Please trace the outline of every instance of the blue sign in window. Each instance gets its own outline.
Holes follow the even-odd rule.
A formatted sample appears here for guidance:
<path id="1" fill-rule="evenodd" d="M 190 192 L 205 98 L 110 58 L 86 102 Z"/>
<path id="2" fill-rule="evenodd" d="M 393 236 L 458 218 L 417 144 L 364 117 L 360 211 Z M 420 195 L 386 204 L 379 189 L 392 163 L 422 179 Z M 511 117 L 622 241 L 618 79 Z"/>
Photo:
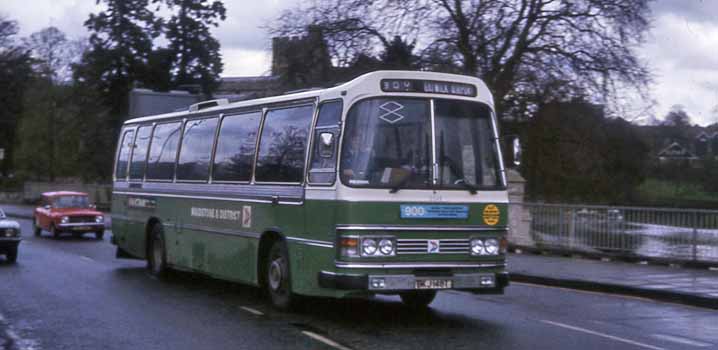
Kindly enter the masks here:
<path id="1" fill-rule="evenodd" d="M 401 218 L 408 219 L 467 219 L 468 217 L 469 209 L 467 205 L 429 205 L 412 204 L 408 205 L 400 205 Z"/>

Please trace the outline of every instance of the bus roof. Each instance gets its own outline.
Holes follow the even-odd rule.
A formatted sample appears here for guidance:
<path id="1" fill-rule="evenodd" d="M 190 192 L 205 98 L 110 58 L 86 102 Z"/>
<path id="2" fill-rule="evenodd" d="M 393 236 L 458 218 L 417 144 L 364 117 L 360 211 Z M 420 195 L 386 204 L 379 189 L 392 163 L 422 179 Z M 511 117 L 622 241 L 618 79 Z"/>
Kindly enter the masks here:
<path id="1" fill-rule="evenodd" d="M 493 100 L 491 94 L 483 81 L 475 77 L 445 73 L 417 71 L 399 71 L 386 70 L 367 73 L 345 83 L 329 88 L 304 91 L 256 99 L 239 101 L 220 105 L 191 112 L 188 110 L 135 118 L 128 120 L 123 124 L 132 124 L 193 115 L 198 114 L 205 114 L 209 112 L 219 112 L 230 109 L 278 103 L 285 101 L 311 99 L 326 95 L 334 95 L 371 82 L 376 82 L 371 87 L 378 90 L 380 80 L 385 79 L 411 79 L 470 84 L 476 85 L 477 96 L 472 98 L 485 103 L 493 108 Z M 410 96 L 426 96 L 426 93 L 400 93 Z M 452 96 L 452 98 L 463 98 L 460 96 Z"/>

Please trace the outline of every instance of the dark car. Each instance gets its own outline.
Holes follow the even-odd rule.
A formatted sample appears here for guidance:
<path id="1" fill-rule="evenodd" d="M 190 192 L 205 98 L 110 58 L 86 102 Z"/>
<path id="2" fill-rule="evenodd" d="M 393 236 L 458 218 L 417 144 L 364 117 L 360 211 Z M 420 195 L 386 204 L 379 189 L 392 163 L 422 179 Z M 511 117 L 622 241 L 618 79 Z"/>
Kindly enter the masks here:
<path id="1" fill-rule="evenodd" d="M 5 255 L 8 262 L 13 263 L 16 261 L 18 253 L 18 247 L 21 240 L 21 235 L 20 226 L 16 221 L 8 220 L 4 212 L 0 208 L 0 253 Z"/>

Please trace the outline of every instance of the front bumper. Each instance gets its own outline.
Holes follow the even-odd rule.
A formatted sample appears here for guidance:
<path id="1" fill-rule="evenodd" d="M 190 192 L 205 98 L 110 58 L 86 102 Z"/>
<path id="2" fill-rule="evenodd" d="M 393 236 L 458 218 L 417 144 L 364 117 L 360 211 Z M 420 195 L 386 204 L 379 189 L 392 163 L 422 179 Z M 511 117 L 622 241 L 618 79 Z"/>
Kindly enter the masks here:
<path id="1" fill-rule="evenodd" d="M 496 293 L 500 294 L 509 283 L 509 276 L 507 272 L 498 272 L 458 273 L 430 275 L 425 273 L 389 274 L 385 275 L 375 274 L 360 274 L 338 273 L 326 271 L 321 271 L 318 275 L 319 285 L 324 288 L 343 290 L 357 290 L 377 293 L 394 292 L 417 290 L 417 282 L 438 279 L 451 281 L 451 287 L 443 289 L 465 290 L 489 294 Z M 378 287 L 374 280 L 381 280 L 382 287 Z"/>
<path id="2" fill-rule="evenodd" d="M 96 232 L 105 230 L 105 223 L 100 223 L 93 222 L 89 223 L 75 223 L 59 224 L 55 227 L 62 232 Z"/>
<path id="3" fill-rule="evenodd" d="M 0 250 L 3 250 L 9 248 L 13 248 L 18 246 L 22 239 L 23 238 L 17 237 L 4 237 L 0 238 Z"/>

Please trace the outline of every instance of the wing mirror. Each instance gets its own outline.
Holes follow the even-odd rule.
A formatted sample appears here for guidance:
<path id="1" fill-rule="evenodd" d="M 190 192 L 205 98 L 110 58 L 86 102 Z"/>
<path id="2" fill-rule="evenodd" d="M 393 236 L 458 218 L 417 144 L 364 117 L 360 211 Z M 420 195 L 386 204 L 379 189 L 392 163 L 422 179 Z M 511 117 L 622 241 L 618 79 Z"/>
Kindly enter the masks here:
<path id="1" fill-rule="evenodd" d="M 512 154 L 513 164 L 517 167 L 521 165 L 521 144 L 520 139 L 517 137 L 512 140 Z"/>

